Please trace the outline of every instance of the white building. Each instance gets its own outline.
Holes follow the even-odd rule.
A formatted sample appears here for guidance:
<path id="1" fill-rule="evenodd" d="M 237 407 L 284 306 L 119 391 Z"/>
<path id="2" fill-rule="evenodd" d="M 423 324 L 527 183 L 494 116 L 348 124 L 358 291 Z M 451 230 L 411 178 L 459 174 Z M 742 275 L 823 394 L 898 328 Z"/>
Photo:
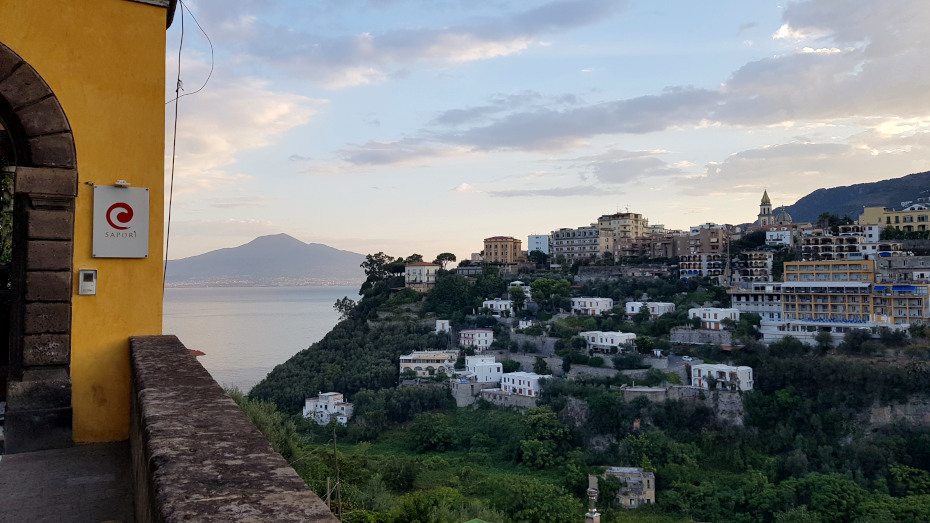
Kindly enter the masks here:
<path id="1" fill-rule="evenodd" d="M 540 251 L 546 254 L 549 254 L 549 235 L 528 235 L 527 252 L 530 253 L 536 250 Z"/>
<path id="2" fill-rule="evenodd" d="M 572 313 L 576 315 L 588 315 L 592 316 L 599 315 L 609 312 L 613 307 L 613 300 L 610 298 L 584 297 L 578 298 L 571 298 L 571 305 Z"/>
<path id="3" fill-rule="evenodd" d="M 742 315 L 752 313 L 759 314 L 763 321 L 774 322 L 782 322 L 782 303 L 781 282 L 754 282 L 750 283 L 743 283 L 726 291 L 731 295 L 731 302 L 734 308 L 738 309 Z"/>
<path id="4" fill-rule="evenodd" d="M 459 344 L 463 347 L 474 347 L 476 351 L 480 352 L 490 347 L 494 340 L 494 335 L 493 330 L 489 329 L 464 329 L 459 332 Z"/>
<path id="5" fill-rule="evenodd" d="M 540 381 L 547 377 L 530 372 L 513 372 L 502 375 L 501 384 L 501 389 L 512 394 L 530 397 L 538 397 L 541 391 Z"/>
<path id="6" fill-rule="evenodd" d="M 701 318 L 701 328 L 711 330 L 723 330 L 722 322 L 725 319 L 729 319 L 735 322 L 739 321 L 739 309 L 733 308 L 693 308 L 689 310 L 689 318 Z"/>
<path id="7" fill-rule="evenodd" d="M 497 298 L 492 300 L 484 300 L 482 306 L 482 307 L 498 313 L 505 311 L 512 311 L 513 307 L 513 302 L 508 299 L 503 299 Z"/>
<path id="8" fill-rule="evenodd" d="M 450 330 L 450 320 L 443 319 L 436 320 L 436 324 L 435 333 L 447 332 L 451 331 Z"/>
<path id="9" fill-rule="evenodd" d="M 675 306 L 673 303 L 665 302 L 642 302 L 632 301 L 626 303 L 625 308 L 627 317 L 633 317 L 639 313 L 643 306 L 647 307 L 650 313 L 651 318 L 656 318 L 665 314 L 670 313 L 675 311 Z"/>
<path id="10" fill-rule="evenodd" d="M 428 291 L 435 285 L 437 272 L 441 267 L 436 264 L 424 262 L 409 264 L 405 265 L 405 287 L 424 292 Z"/>
<path id="11" fill-rule="evenodd" d="M 466 356 L 465 360 L 466 370 L 470 378 L 474 377 L 474 381 L 485 383 L 500 383 L 502 378 L 502 364 L 497 362 L 493 356 Z"/>
<path id="12" fill-rule="evenodd" d="M 518 321 L 518 326 L 517 328 L 522 330 L 530 327 L 534 324 L 534 320 L 525 319 L 523 319 Z"/>
<path id="13" fill-rule="evenodd" d="M 399 368 L 401 375 L 405 371 L 409 369 L 414 371 L 418 377 L 426 377 L 441 374 L 451 375 L 454 371 L 454 366 L 459 354 L 459 351 L 417 351 L 400 357 Z"/>
<path id="14" fill-rule="evenodd" d="M 611 352 L 616 349 L 622 352 L 624 346 L 635 346 L 636 335 L 632 333 L 627 333 L 615 331 L 604 332 L 600 331 L 586 331 L 580 333 L 580 336 L 586 340 L 589 349 L 604 352 Z"/>
<path id="15" fill-rule="evenodd" d="M 717 388 L 721 390 L 730 390 L 751 391 L 753 388 L 753 371 L 751 367 L 745 366 L 733 366 L 721 364 L 699 364 L 691 366 L 692 385 L 701 388 L 708 389 L 710 380 L 715 380 Z"/>
<path id="16" fill-rule="evenodd" d="M 353 404 L 344 401 L 343 393 L 329 392 L 327 393 L 320 393 L 318 397 L 306 399 L 303 411 L 303 417 L 312 419 L 321 425 L 327 425 L 333 418 L 342 425 L 346 425 L 348 420 L 353 416 Z"/>

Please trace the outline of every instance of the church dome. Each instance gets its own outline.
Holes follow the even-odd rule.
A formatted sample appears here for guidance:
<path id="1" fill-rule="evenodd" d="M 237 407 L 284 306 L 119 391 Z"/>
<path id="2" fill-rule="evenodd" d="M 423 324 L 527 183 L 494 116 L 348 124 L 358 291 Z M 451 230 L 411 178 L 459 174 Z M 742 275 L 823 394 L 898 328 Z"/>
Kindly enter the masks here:
<path id="1" fill-rule="evenodd" d="M 783 224 L 792 223 L 792 218 L 790 214 L 786 210 L 784 206 L 781 206 L 775 210 L 773 214 L 773 217 L 776 223 Z"/>

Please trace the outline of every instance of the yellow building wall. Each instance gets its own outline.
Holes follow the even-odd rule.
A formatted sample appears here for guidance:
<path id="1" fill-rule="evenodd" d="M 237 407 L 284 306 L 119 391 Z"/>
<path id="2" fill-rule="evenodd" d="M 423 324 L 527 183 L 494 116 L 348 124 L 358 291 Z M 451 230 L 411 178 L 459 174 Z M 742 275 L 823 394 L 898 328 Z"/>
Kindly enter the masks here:
<path id="1" fill-rule="evenodd" d="M 24 58 L 46 81 L 59 100 L 74 132 L 80 184 L 76 203 L 73 265 L 72 328 L 73 435 L 76 442 L 114 441 L 128 438 L 130 377 L 128 336 L 162 333 L 162 265 L 164 169 L 165 36 L 166 8 L 119 0 L 0 0 L 0 40 Z M 135 187 L 150 187 L 149 256 L 145 259 L 96 259 L 92 257 L 93 184 L 110 186 L 118 179 L 125 179 Z M 98 269 L 97 296 L 77 296 L 77 269 Z"/>

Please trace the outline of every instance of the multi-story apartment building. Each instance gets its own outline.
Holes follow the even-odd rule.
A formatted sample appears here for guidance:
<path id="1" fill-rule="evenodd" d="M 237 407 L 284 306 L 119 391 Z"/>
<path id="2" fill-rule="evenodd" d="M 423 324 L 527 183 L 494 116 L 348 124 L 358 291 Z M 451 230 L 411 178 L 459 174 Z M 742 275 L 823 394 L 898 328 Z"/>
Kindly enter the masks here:
<path id="1" fill-rule="evenodd" d="M 622 238 L 618 239 L 614 247 L 614 253 L 616 257 L 667 258 L 671 258 L 679 255 L 679 242 L 676 241 L 677 235 L 670 233 L 665 233 L 660 235 L 653 235 L 634 238 Z"/>
<path id="2" fill-rule="evenodd" d="M 632 333 L 627 333 L 615 331 L 604 332 L 600 331 L 586 331 L 579 334 L 586 342 L 589 350 L 607 353 L 622 351 L 624 347 L 635 347 L 635 343 L 636 335 Z"/>
<path id="3" fill-rule="evenodd" d="M 419 262 L 405 265 L 405 287 L 422 292 L 427 292 L 435 285 L 437 273 L 441 266 L 436 264 L 425 262 Z"/>
<path id="4" fill-rule="evenodd" d="M 905 282 L 926 283 L 930 282 L 930 256 L 906 256 L 904 257 L 889 257 L 881 258 L 876 261 L 876 281 L 880 283 L 898 283 Z"/>
<path id="5" fill-rule="evenodd" d="M 927 231 L 930 224 L 930 204 L 924 203 L 916 203 L 908 206 L 901 210 L 896 210 L 883 207 L 865 207 L 863 212 L 859 217 L 858 223 L 862 225 L 869 224 L 875 224 L 904 231 Z"/>
<path id="6" fill-rule="evenodd" d="M 727 293 L 730 294 L 732 307 L 738 309 L 741 315 L 750 313 L 759 314 L 763 322 L 782 322 L 781 282 L 754 282 L 752 283 L 743 283 L 728 289 Z"/>
<path id="7" fill-rule="evenodd" d="M 782 290 L 783 319 L 787 322 L 813 320 L 824 322 L 857 323 L 868 323 L 871 319 L 871 283 L 874 278 L 874 261 L 869 260 L 847 261 L 823 261 L 785 262 Z"/>
<path id="8" fill-rule="evenodd" d="M 893 285 L 877 284 L 873 285 L 872 304 L 873 320 L 881 323 L 893 325 L 907 325 L 927 322 L 930 317 L 930 300 L 928 300 L 928 284 L 915 284 Z"/>
<path id="9" fill-rule="evenodd" d="M 401 375 L 408 369 L 414 371 L 418 377 L 424 377 L 444 373 L 450 376 L 453 372 L 455 363 L 458 357 L 459 352 L 455 350 L 450 351 L 415 351 L 410 354 L 400 356 L 399 367 Z"/>
<path id="10" fill-rule="evenodd" d="M 586 297 L 579 297 L 577 298 L 571 298 L 571 306 L 572 314 L 590 316 L 600 315 L 609 312 L 613 307 L 613 300 L 610 298 Z"/>
<path id="11" fill-rule="evenodd" d="M 733 280 L 737 280 L 740 282 L 767 282 L 772 281 L 773 259 L 773 253 L 766 251 L 746 251 L 741 253 L 738 262 L 738 266 L 734 268 Z"/>
<path id="12" fill-rule="evenodd" d="M 629 240 L 647 236 L 649 232 L 648 219 L 644 218 L 641 214 L 628 212 L 618 213 L 603 215 L 598 218 L 597 227 L 599 231 L 599 249 L 602 254 L 608 252 L 616 255 L 618 242 L 624 239 Z"/>
<path id="13" fill-rule="evenodd" d="M 494 334 L 493 329 L 481 328 L 475 329 L 464 329 L 459 332 L 459 344 L 463 347 L 474 347 L 477 353 L 489 348 L 494 340 Z"/>
<path id="14" fill-rule="evenodd" d="M 595 224 L 586 227 L 570 228 L 563 228 L 551 233 L 550 247 L 553 258 L 558 258 L 561 254 L 569 264 L 581 259 L 587 259 L 599 256 L 601 252 L 599 244 L 599 230 Z"/>
<path id="15" fill-rule="evenodd" d="M 752 368 L 747 366 L 733 366 L 721 364 L 697 364 L 691 366 L 691 382 L 693 386 L 709 389 L 711 379 L 715 382 L 718 390 L 728 390 L 751 391 L 754 385 Z"/>
<path id="16" fill-rule="evenodd" d="M 713 254 L 705 253 L 699 254 L 687 254 L 679 256 L 679 275 L 681 279 L 689 279 L 702 276 L 716 280 L 718 283 L 722 283 L 725 269 L 726 269 L 726 258 L 725 253 L 717 253 Z"/>
<path id="17" fill-rule="evenodd" d="M 800 242 L 803 260 L 849 260 L 874 259 L 878 257 L 899 256 L 906 255 L 900 242 L 878 240 L 882 227 L 877 225 L 845 225 L 840 227 L 839 235 L 824 233 L 810 235 L 802 237 Z"/>
<path id="18" fill-rule="evenodd" d="M 327 393 L 320 393 L 318 397 L 310 398 L 306 398 L 303 410 L 303 417 L 313 419 L 318 425 L 327 425 L 333 419 L 344 426 L 352 416 L 354 408 L 352 403 L 345 402 L 343 393 L 329 392 Z"/>
<path id="19" fill-rule="evenodd" d="M 701 328 L 711 330 L 723 330 L 723 320 L 729 319 L 734 322 L 739 321 L 739 310 L 735 308 L 691 308 L 689 311 L 689 318 L 701 318 Z"/>
<path id="20" fill-rule="evenodd" d="M 540 251 L 546 254 L 550 253 L 550 235 L 529 235 L 528 237 L 527 252 Z"/>
<path id="21" fill-rule="evenodd" d="M 521 252 L 522 241 L 513 237 L 505 236 L 496 236 L 484 239 L 484 247 L 483 262 L 493 264 L 512 264 L 522 260 L 522 250 Z"/>
<path id="22" fill-rule="evenodd" d="M 687 253 L 694 254 L 717 254 L 726 253 L 728 234 L 725 226 L 709 223 L 698 226 L 694 226 L 690 228 L 688 239 L 688 248 Z M 685 254 L 684 250 L 679 254 Z"/>

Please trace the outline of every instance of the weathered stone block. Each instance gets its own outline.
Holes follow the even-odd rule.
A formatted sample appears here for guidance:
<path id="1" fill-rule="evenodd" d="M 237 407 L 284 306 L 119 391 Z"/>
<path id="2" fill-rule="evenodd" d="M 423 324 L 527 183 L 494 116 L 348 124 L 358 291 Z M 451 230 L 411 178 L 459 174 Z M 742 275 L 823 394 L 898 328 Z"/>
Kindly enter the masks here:
<path id="1" fill-rule="evenodd" d="M 8 77 L 19 64 L 23 63 L 19 56 L 0 42 L 0 80 Z"/>
<path id="2" fill-rule="evenodd" d="M 64 408 L 41 410 L 30 410 L 20 411 L 11 409 L 7 409 L 4 429 L 5 435 L 5 452 L 12 454 L 17 453 L 69 447 L 73 445 L 72 426 L 72 411 L 71 406 Z"/>
<path id="3" fill-rule="evenodd" d="M 70 336 L 66 334 L 42 334 L 24 336 L 23 363 L 26 366 L 49 365 L 70 365 Z"/>
<path id="4" fill-rule="evenodd" d="M 30 65 L 25 63 L 13 71 L 10 75 L 0 82 L 0 93 L 14 109 L 38 100 L 52 94 L 48 86 Z"/>
<path id="5" fill-rule="evenodd" d="M 70 240 L 73 236 L 73 213 L 63 210 L 31 210 L 27 212 L 27 237 L 31 240 Z"/>
<path id="6" fill-rule="evenodd" d="M 35 272 L 31 271 L 26 273 L 26 280 L 25 285 L 27 301 L 45 301 L 43 302 L 55 301 L 68 302 L 71 297 L 71 273 L 62 271 L 47 271 Z"/>
<path id="7" fill-rule="evenodd" d="M 38 240 L 28 242 L 26 246 L 27 265 L 27 269 L 40 271 L 51 270 L 65 270 L 70 271 L 72 258 L 72 246 L 71 242 L 63 241 L 46 241 Z"/>
<path id="8" fill-rule="evenodd" d="M 29 139 L 33 163 L 37 165 L 52 167 L 59 167 L 71 169 L 76 168 L 75 162 L 76 154 L 74 148 L 73 138 L 70 132 L 65 133 L 53 134 L 34 137 Z"/>
<path id="9" fill-rule="evenodd" d="M 57 379 L 45 379 L 17 381 L 8 383 L 8 393 L 7 404 L 10 411 L 44 410 L 49 409 L 66 408 L 71 406 L 71 381 L 66 375 L 62 378 L 60 372 Z"/>
<path id="10" fill-rule="evenodd" d="M 70 330 L 70 303 L 40 303 L 27 303 L 25 307 L 24 328 L 24 334 L 68 333 Z"/>
<path id="11" fill-rule="evenodd" d="M 17 112 L 18 116 L 27 136 L 34 136 L 53 133 L 69 131 L 70 129 L 68 122 L 61 106 L 57 99 L 53 97 L 48 97 L 24 108 Z"/>
<path id="12" fill-rule="evenodd" d="M 78 180 L 77 171 L 72 169 L 18 167 L 16 171 L 15 184 L 15 193 L 35 193 L 76 197 Z"/>

